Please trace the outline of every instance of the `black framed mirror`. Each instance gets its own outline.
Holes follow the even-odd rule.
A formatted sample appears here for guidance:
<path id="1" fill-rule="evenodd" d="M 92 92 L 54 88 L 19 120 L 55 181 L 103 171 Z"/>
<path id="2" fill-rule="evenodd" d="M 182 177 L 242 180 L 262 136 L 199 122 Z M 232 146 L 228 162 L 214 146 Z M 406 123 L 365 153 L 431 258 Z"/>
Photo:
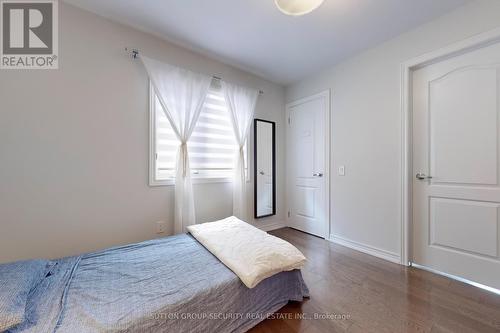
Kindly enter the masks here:
<path id="1" fill-rule="evenodd" d="M 254 119 L 254 217 L 258 219 L 276 214 L 276 165 L 275 138 L 275 122 L 259 119 Z"/>

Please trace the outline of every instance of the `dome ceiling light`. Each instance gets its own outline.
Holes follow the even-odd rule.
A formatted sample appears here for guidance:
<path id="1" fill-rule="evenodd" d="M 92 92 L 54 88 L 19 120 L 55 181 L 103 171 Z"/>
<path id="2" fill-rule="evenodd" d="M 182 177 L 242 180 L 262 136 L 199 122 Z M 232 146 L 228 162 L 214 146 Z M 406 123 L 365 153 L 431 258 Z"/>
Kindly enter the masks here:
<path id="1" fill-rule="evenodd" d="M 307 14 L 318 8 L 325 0 L 275 0 L 276 5 L 280 11 L 287 15 L 298 16 Z"/>

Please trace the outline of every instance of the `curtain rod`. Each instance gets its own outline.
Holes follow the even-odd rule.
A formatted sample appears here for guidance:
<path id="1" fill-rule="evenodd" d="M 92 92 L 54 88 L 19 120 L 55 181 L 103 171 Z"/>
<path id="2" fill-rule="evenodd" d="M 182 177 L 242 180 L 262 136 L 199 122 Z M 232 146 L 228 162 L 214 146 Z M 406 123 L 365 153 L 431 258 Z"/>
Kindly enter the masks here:
<path id="1" fill-rule="evenodd" d="M 126 53 L 130 55 L 133 59 L 137 59 L 139 55 L 139 50 L 134 48 L 128 49 L 130 48 L 126 47 L 125 48 Z M 222 81 L 222 78 L 215 75 L 212 75 L 212 78 L 215 80 Z M 259 90 L 259 94 L 263 94 L 265 93 L 261 90 Z"/>

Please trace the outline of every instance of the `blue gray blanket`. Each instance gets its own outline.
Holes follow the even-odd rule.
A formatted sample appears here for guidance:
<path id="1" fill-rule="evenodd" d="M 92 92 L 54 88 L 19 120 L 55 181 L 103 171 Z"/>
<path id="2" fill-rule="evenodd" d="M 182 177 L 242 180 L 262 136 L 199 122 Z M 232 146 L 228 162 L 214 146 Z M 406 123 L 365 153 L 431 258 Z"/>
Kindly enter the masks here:
<path id="1" fill-rule="evenodd" d="M 300 301 L 309 294 L 300 271 L 283 272 L 268 278 L 252 289 L 245 287 L 238 277 L 191 236 L 184 234 L 110 249 L 94 253 L 54 261 L 48 276 L 32 291 L 26 309 L 26 321 L 9 332 L 205 332 L 244 332 L 265 318 L 266 314 L 275 312 L 290 300 Z"/>

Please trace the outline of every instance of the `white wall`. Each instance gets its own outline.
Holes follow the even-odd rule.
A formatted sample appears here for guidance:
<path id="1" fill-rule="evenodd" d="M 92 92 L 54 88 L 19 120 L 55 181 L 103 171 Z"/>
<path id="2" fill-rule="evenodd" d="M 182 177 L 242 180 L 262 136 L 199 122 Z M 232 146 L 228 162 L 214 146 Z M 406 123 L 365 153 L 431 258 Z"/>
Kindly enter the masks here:
<path id="1" fill-rule="evenodd" d="M 60 70 L 0 70 L 0 262 L 35 257 L 58 257 L 156 237 L 154 221 L 164 220 L 172 227 L 173 215 L 173 187 L 148 187 L 148 78 L 140 62 L 129 59 L 123 50 L 125 46 L 137 47 L 150 56 L 197 71 L 220 76 L 229 81 L 258 88 L 264 91 L 257 104 L 256 117 L 277 121 L 277 158 L 278 170 L 284 170 L 284 88 L 237 69 L 171 44 L 152 36 L 113 22 L 59 1 L 60 7 Z M 207 221 L 229 216 L 232 212 L 232 184 L 195 184 L 195 196 L 198 221 Z M 278 172 L 277 184 L 278 200 L 276 217 L 252 222 L 261 226 L 267 226 L 284 221 L 284 173 Z M 253 185 L 248 183 L 248 198 L 253 210 Z"/>
<path id="2" fill-rule="evenodd" d="M 500 0 L 481 0 L 462 7 L 438 19 L 321 72 L 287 88 L 286 93 L 287 102 L 330 88 L 332 89 L 332 170 L 335 174 L 332 178 L 331 191 L 332 216 L 331 227 L 331 234 L 396 256 L 400 254 L 401 195 L 401 139 L 400 86 L 400 64 L 406 60 L 471 36 L 500 26 Z M 336 169 L 340 165 L 346 165 L 346 177 L 336 176 Z"/>

